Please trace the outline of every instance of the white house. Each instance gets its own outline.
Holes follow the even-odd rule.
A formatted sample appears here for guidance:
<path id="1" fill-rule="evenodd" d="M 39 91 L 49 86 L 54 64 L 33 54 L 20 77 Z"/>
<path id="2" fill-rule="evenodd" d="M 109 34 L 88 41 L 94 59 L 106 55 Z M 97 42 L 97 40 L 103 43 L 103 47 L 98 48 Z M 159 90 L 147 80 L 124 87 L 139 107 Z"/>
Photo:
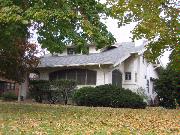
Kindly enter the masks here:
<path id="1" fill-rule="evenodd" d="M 154 100 L 155 96 L 153 85 L 153 79 L 158 77 L 157 68 L 158 64 L 148 63 L 143 56 L 145 50 L 144 45 L 140 46 L 136 46 L 132 43 L 128 43 L 124 43 L 116 44 L 108 48 L 105 48 L 100 50 L 96 50 L 96 47 L 92 45 L 89 48 L 89 54 L 76 54 L 73 47 L 68 47 L 62 54 L 52 55 L 46 55 L 40 59 L 40 63 L 37 69 L 39 73 L 39 78 L 42 80 L 65 79 L 71 79 L 75 80 L 79 83 L 78 87 L 87 86 L 93 86 L 107 84 L 111 84 L 119 86 L 119 87 L 128 88 L 135 92 L 140 87 L 144 89 L 149 98 Z"/>

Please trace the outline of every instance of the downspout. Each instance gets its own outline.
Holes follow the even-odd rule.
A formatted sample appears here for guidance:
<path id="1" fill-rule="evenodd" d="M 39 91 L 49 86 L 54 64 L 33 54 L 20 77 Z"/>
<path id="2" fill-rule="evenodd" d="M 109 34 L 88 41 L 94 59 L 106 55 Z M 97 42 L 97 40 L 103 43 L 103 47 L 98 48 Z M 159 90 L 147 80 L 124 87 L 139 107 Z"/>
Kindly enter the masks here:
<path id="1" fill-rule="evenodd" d="M 105 72 L 101 66 L 101 64 L 99 64 L 99 68 L 103 71 L 104 75 L 104 85 L 105 83 Z"/>

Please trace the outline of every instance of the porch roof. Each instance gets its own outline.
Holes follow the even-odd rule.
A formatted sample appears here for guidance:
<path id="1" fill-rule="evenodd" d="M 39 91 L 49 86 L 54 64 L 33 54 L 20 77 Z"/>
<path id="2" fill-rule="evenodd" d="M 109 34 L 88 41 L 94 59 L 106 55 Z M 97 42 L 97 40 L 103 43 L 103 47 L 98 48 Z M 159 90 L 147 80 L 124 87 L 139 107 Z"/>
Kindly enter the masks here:
<path id="1" fill-rule="evenodd" d="M 144 47 L 144 45 L 136 47 L 133 42 L 125 42 L 127 43 L 122 43 L 116 44 L 117 48 L 98 53 L 91 54 L 85 55 L 75 55 L 57 56 L 49 56 L 43 57 L 40 59 L 40 63 L 38 66 L 38 68 L 51 67 L 56 67 L 73 66 L 92 65 L 100 65 L 98 64 L 105 65 L 113 65 L 119 61 L 122 61 L 133 53 L 137 53 L 143 49 Z"/>

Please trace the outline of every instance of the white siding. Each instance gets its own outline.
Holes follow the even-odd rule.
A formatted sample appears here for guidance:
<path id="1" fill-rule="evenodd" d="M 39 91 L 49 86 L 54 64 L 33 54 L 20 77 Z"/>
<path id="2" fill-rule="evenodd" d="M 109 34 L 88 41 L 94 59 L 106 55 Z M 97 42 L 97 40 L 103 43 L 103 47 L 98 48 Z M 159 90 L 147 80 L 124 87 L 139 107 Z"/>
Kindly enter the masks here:
<path id="1" fill-rule="evenodd" d="M 151 77 L 154 78 L 158 78 L 158 75 L 153 66 L 153 64 L 147 62 L 145 59 L 143 61 L 143 56 L 141 55 L 133 55 L 127 59 L 115 68 L 110 71 L 113 71 L 115 69 L 119 69 L 122 73 L 122 87 L 125 88 L 130 89 L 134 92 L 138 92 L 136 90 L 141 87 L 144 89 L 145 89 L 145 93 L 150 97 L 148 98 L 154 99 L 156 95 L 153 91 L 153 83 L 150 79 Z M 131 80 L 125 80 L 125 72 L 131 72 Z M 147 80 L 149 80 L 149 93 L 148 91 L 147 84 Z M 135 80 L 135 72 L 137 75 L 137 80 Z M 112 75 L 112 73 L 109 77 L 110 79 L 110 76 L 112 81 Z M 111 81 L 110 81 L 111 84 L 113 82 Z"/>
<path id="2" fill-rule="evenodd" d="M 128 59 L 124 61 L 124 67 L 123 82 L 123 88 L 125 88 L 130 89 L 134 91 L 136 88 L 137 90 L 137 86 L 135 80 L 135 74 L 137 71 L 137 64 L 138 66 L 137 61 L 137 59 L 134 55 L 128 58 Z M 131 80 L 125 80 L 125 73 L 127 72 L 131 72 Z"/>
<path id="3" fill-rule="evenodd" d="M 100 51 L 100 49 L 96 50 L 96 46 L 89 46 L 89 53 L 99 53 Z"/>
<path id="4" fill-rule="evenodd" d="M 96 85 L 101 85 L 108 84 L 112 82 L 112 75 L 111 70 L 106 69 L 102 69 L 100 68 L 101 69 L 96 69 L 97 73 L 97 80 Z"/>
<path id="5" fill-rule="evenodd" d="M 150 80 L 151 76 L 153 78 L 158 78 L 158 75 L 153 66 L 154 65 L 150 63 L 146 63 L 148 62 L 144 59 L 144 62 L 143 60 L 143 56 L 141 56 L 143 55 L 139 56 L 139 63 L 138 78 L 138 87 L 141 87 L 145 89 L 146 90 L 146 94 L 147 94 L 149 98 L 154 99 L 156 95 L 157 94 L 153 93 L 153 83 L 151 79 Z M 147 82 L 149 79 L 149 93 L 148 91 Z"/>

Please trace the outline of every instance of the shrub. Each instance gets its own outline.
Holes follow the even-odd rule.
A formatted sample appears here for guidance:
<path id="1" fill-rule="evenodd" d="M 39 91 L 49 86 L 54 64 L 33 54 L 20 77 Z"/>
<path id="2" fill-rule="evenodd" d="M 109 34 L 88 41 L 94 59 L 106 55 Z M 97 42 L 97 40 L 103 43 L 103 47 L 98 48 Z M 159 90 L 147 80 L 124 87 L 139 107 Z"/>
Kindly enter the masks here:
<path id="1" fill-rule="evenodd" d="M 148 105 L 143 101 L 143 98 L 137 94 L 128 89 L 121 89 L 119 92 L 119 93 L 113 95 L 112 102 L 113 102 L 112 105 L 114 107 L 131 108 L 144 108 Z"/>
<path id="2" fill-rule="evenodd" d="M 51 103 L 56 103 L 61 101 L 62 99 L 66 105 L 68 100 L 71 96 L 71 94 L 74 89 L 76 86 L 76 82 L 72 80 L 56 80 L 52 81 L 44 80 L 34 80 L 30 82 L 30 96 L 36 100 L 38 102 L 42 102 L 43 100 L 47 101 Z"/>
<path id="3" fill-rule="evenodd" d="M 77 105 L 88 106 L 96 106 L 96 104 L 98 97 L 97 93 L 96 88 L 90 87 L 84 87 L 80 89 L 79 89 L 74 92 L 73 99 L 76 103 Z"/>
<path id="4" fill-rule="evenodd" d="M 18 97 L 17 96 L 14 92 L 6 91 L 8 92 L 4 92 L 2 95 L 2 99 L 6 101 L 10 101 L 17 100 Z"/>
<path id="5" fill-rule="evenodd" d="M 142 97 L 145 101 L 148 101 L 148 96 L 145 92 L 146 90 L 144 88 L 140 87 L 136 90 L 138 95 Z"/>
<path id="6" fill-rule="evenodd" d="M 50 89 L 50 81 L 46 80 L 32 80 L 34 81 L 30 81 L 30 85 L 29 92 L 30 98 L 31 96 L 34 100 L 35 99 L 36 102 L 40 102 L 41 103 L 43 99 L 43 97 L 45 94 L 46 92 L 47 94 Z"/>
<path id="7" fill-rule="evenodd" d="M 178 97 L 178 93 L 180 93 L 176 90 L 178 90 L 178 82 L 180 79 L 179 73 L 175 71 L 169 67 L 168 67 L 165 69 L 162 68 L 159 73 L 159 79 L 155 79 L 154 82 L 154 86 L 155 92 L 156 92 L 159 99 L 159 105 L 165 108 L 172 109 L 176 108 L 176 101 Z"/>
<path id="8" fill-rule="evenodd" d="M 146 104 L 140 96 L 127 89 L 119 88 L 116 87 L 111 85 L 101 85 L 103 86 L 98 86 L 94 88 L 92 87 L 84 87 L 76 91 L 75 92 L 73 98 L 77 105 L 88 106 L 93 106 L 114 107 L 133 108 L 145 108 L 146 106 Z"/>
<path id="9" fill-rule="evenodd" d="M 61 96 L 63 98 L 64 104 L 67 104 L 68 100 L 68 99 L 72 97 L 72 93 L 75 88 L 77 85 L 75 81 L 71 80 L 66 80 L 60 79 L 62 80 L 55 80 L 51 82 L 52 85 L 55 89 L 57 96 Z"/>

